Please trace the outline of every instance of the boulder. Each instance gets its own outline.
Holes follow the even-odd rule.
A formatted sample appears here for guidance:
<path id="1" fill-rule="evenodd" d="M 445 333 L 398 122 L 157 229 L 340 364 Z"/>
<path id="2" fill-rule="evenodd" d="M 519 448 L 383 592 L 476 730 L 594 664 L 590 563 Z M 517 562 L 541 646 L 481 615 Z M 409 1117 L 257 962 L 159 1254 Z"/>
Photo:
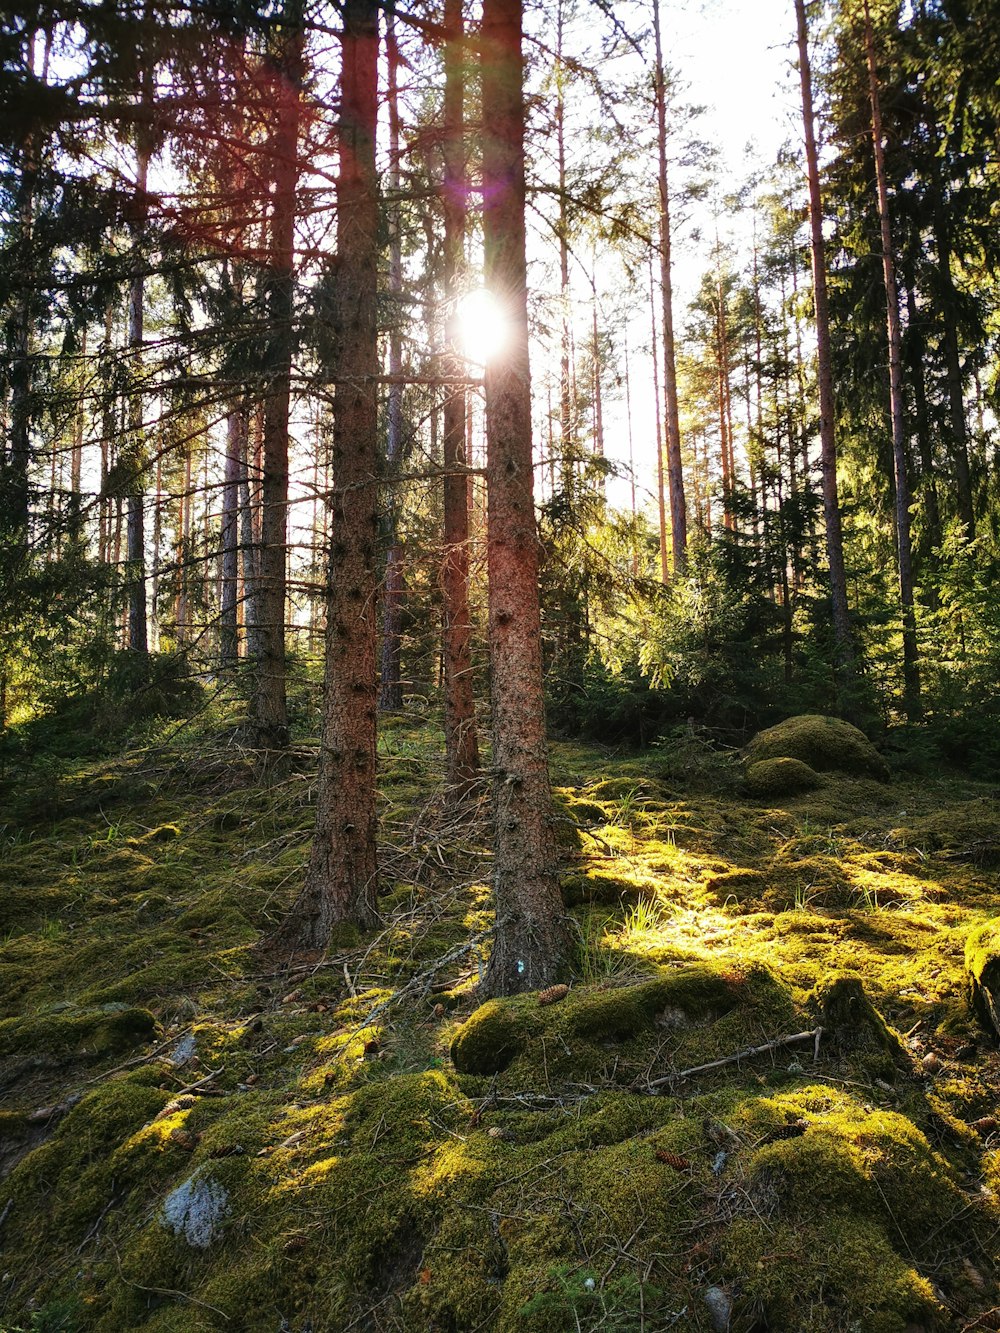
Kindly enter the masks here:
<path id="1" fill-rule="evenodd" d="M 762 760 L 750 765 L 745 774 L 745 784 L 748 795 L 761 799 L 788 796 L 811 791 L 821 785 L 822 780 L 818 773 L 807 764 L 796 758 L 782 757 Z"/>
<path id="2" fill-rule="evenodd" d="M 790 718 L 759 733 L 746 748 L 745 759 L 751 766 L 763 761 L 781 758 L 795 759 L 818 772 L 835 771 L 855 776 L 888 781 L 890 776 L 888 766 L 865 735 L 858 728 L 839 718 L 807 714 Z"/>

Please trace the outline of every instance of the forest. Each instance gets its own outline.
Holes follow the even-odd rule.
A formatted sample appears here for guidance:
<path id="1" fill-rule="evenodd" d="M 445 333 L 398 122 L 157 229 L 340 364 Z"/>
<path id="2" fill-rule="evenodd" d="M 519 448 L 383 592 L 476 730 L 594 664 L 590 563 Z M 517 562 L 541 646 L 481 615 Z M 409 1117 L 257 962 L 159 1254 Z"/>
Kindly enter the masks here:
<path id="1" fill-rule="evenodd" d="M 0 28 L 0 1333 L 584 1333 L 766 1333 L 928 1333 L 1000 1328 L 1000 15 L 994 0 L 493 0 L 10 0 Z"/>

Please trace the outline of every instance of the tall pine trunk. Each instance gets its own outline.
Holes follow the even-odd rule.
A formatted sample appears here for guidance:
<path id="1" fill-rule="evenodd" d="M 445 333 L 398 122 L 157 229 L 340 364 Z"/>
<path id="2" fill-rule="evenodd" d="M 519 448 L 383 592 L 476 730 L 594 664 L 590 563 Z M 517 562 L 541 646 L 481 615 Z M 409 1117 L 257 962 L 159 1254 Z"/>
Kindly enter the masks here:
<path id="1" fill-rule="evenodd" d="M 366 928 L 378 924 L 375 772 L 376 760 L 376 701 L 379 440 L 377 383 L 379 371 L 376 311 L 379 214 L 376 156 L 378 33 L 379 0 L 346 0 L 343 8 L 340 160 L 337 181 L 337 247 L 340 265 L 334 373 L 331 536 L 328 577 L 325 680 L 316 825 L 305 885 L 281 932 L 287 945 L 325 948 L 336 925 L 347 922 Z"/>
<path id="2" fill-rule="evenodd" d="M 910 491 L 907 470 L 907 444 L 903 387 L 902 342 L 890 215 L 880 94 L 869 1 L 863 0 L 864 32 L 872 121 L 872 135 L 887 317 L 887 334 L 889 354 L 890 404 L 895 492 L 895 510 L 899 591 L 902 616 L 903 660 L 903 707 L 910 722 L 918 721 L 921 713 L 919 661 L 915 619 L 910 522 Z"/>
<path id="3" fill-rule="evenodd" d="M 493 948 L 483 987 L 486 994 L 507 994 L 546 986 L 563 974 L 569 953 L 569 936 L 557 877 L 544 716 L 538 575 L 538 541 L 534 506 L 526 278 L 522 0 L 484 0 L 482 22 L 483 224 L 486 284 L 504 304 L 513 329 L 509 350 L 486 370 L 489 612 L 494 789 L 494 884 L 496 920 Z"/>
<path id="4" fill-rule="evenodd" d="M 144 339 L 144 261 L 140 251 L 147 211 L 147 187 L 150 146 L 144 127 L 140 127 L 138 136 L 135 213 L 137 219 L 133 229 L 134 258 L 129 297 L 128 342 L 132 384 L 129 402 L 129 444 L 126 545 L 128 605 L 128 648 L 144 660 L 148 654 L 144 506 L 144 484 L 145 448 L 143 418 L 143 401 L 140 383 L 142 372 L 142 347 Z"/>
<path id="5" fill-rule="evenodd" d="M 400 711 L 403 706 L 402 666 L 402 630 L 405 590 L 403 552 L 399 537 L 399 511 L 398 478 L 403 446 L 403 360 L 401 324 L 404 308 L 403 299 L 402 238 L 399 193 L 400 185 L 400 123 L 398 93 L 399 58 L 393 17 L 390 11 L 386 16 L 387 98 L 388 103 L 389 153 L 388 187 L 394 198 L 389 210 L 389 293 L 392 321 L 389 334 L 389 373 L 391 378 L 387 398 L 387 429 L 386 458 L 389 487 L 384 518 L 386 550 L 382 600 L 382 632 L 380 660 L 378 707 L 380 712 Z"/>
<path id="6" fill-rule="evenodd" d="M 270 144 L 273 191 L 268 266 L 265 276 L 268 324 L 268 380 L 264 395 L 261 520 L 261 538 L 258 559 L 257 601 L 259 646 L 253 704 L 254 741 L 264 750 L 282 750 L 288 742 L 285 629 L 286 608 L 289 422 L 294 334 L 294 235 L 299 164 L 298 143 L 303 71 L 303 40 L 300 15 L 295 11 L 295 0 L 290 0 L 282 17 L 281 53 L 275 63 L 276 118 Z"/>
<path id="7" fill-rule="evenodd" d="M 675 350 L 672 275 L 672 246 L 666 136 L 666 92 L 662 50 L 659 0 L 653 0 L 653 11 L 656 63 L 655 78 L 655 94 L 657 121 L 660 254 L 665 421 L 673 567 L 674 575 L 683 574 L 686 564 L 687 518 L 682 465 Z"/>
<path id="8" fill-rule="evenodd" d="M 804 0 L 795 0 L 807 175 L 808 180 L 814 308 L 816 325 L 820 425 L 822 489 L 831 598 L 835 658 L 841 695 L 849 694 L 855 681 L 856 670 L 855 651 L 848 610 L 841 515 L 838 494 L 837 455 L 825 246 L 810 62 Z M 842 706 L 850 707 L 850 699 L 842 700 Z"/>
<path id="9" fill-rule="evenodd" d="M 220 665 L 224 668 L 235 667 L 238 659 L 239 515 L 239 495 L 241 460 L 245 458 L 247 421 L 245 409 L 239 404 L 234 404 L 228 413 L 220 540 L 221 556 L 220 621 Z"/>
<path id="10" fill-rule="evenodd" d="M 450 803 L 461 804 L 478 774 L 479 763 L 471 653 L 471 617 L 469 603 L 469 494 L 466 449 L 467 407 L 465 386 L 450 382 L 444 404 L 444 557 L 442 571 L 443 623 L 444 710 L 447 783 Z M 467 171 L 464 123 L 464 65 L 466 49 L 463 39 L 462 0 L 445 0 L 444 180 L 443 185 L 444 241 L 444 277 L 447 308 L 453 312 L 461 294 L 465 244 Z M 455 373 L 461 368 L 454 354 L 450 360 Z"/>

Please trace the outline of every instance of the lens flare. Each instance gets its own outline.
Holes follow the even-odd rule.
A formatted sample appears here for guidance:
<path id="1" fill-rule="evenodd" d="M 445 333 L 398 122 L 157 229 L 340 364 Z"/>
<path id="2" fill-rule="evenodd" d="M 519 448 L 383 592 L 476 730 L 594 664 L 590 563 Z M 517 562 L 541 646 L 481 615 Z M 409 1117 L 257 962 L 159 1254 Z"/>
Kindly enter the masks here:
<path id="1" fill-rule="evenodd" d="M 501 357 L 510 345 L 511 335 L 510 319 L 502 303 L 495 294 L 485 289 L 478 289 L 465 294 L 455 306 L 453 330 L 456 344 L 462 356 L 474 363 L 485 366 Z"/>

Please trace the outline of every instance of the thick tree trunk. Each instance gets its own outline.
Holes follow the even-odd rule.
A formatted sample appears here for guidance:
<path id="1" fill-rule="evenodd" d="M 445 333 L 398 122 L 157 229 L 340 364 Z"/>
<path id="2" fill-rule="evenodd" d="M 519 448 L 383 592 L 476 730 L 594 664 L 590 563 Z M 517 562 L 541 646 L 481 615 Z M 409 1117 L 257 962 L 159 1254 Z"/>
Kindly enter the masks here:
<path id="1" fill-rule="evenodd" d="M 538 542 L 534 509 L 525 248 L 524 121 L 521 0 L 484 0 L 482 24 L 482 64 L 484 243 L 486 284 L 505 305 L 514 331 L 509 352 L 486 370 L 489 608 L 495 820 L 494 882 L 496 921 L 493 949 L 482 989 L 488 994 L 507 994 L 547 986 L 563 974 L 568 959 L 569 937 L 557 878 L 544 719 L 538 579 Z"/>
<path id="2" fill-rule="evenodd" d="M 653 9 L 656 60 L 655 93 L 657 120 L 659 200 L 660 206 L 660 250 L 665 417 L 673 566 L 675 576 L 683 573 L 686 565 L 687 518 L 682 466 L 674 332 L 670 205 L 666 143 L 666 94 L 661 37 L 659 0 L 654 0 Z"/>
<path id="3" fill-rule="evenodd" d="M 399 199 L 395 197 L 389 211 L 389 294 L 392 322 L 389 334 L 389 372 L 392 379 L 388 390 L 386 462 L 389 487 L 384 518 L 386 555 L 382 599 L 382 622 L 378 704 L 379 712 L 399 712 L 403 706 L 402 667 L 402 623 L 406 588 L 399 528 L 398 472 L 402 457 L 404 423 L 402 374 L 403 362 L 401 322 L 403 314 L 402 232 Z M 397 197 L 400 186 L 400 122 L 398 96 L 398 73 L 399 57 L 391 11 L 386 18 L 387 91 L 389 134 L 388 188 Z"/>
<path id="4" fill-rule="evenodd" d="M 269 262 L 265 278 L 269 326 L 268 367 L 270 378 L 264 396 L 261 526 L 257 590 L 259 648 L 252 713 L 256 744 L 267 750 L 282 750 L 288 743 L 285 630 L 286 610 L 289 423 L 294 332 L 294 231 L 296 215 L 296 190 L 299 172 L 298 143 L 303 71 L 303 40 L 300 19 L 288 13 L 284 16 L 288 26 L 281 57 L 275 67 L 276 120 L 270 146 L 273 189 Z"/>
<path id="5" fill-rule="evenodd" d="M 872 26 L 868 0 L 864 0 L 865 41 L 872 119 L 872 133 L 887 315 L 887 332 L 889 353 L 890 402 L 894 470 L 896 530 L 903 645 L 903 704 L 910 722 L 918 721 L 921 714 L 920 677 L 914 605 L 910 521 L 910 495 L 906 456 L 907 450 L 902 365 L 902 344 L 884 149 L 880 96 Z"/>
<path id="6" fill-rule="evenodd" d="M 479 763 L 471 653 L 471 619 L 469 603 L 469 493 L 465 442 L 467 407 L 465 387 L 455 384 L 448 388 L 444 406 L 444 556 L 442 570 L 443 622 L 444 712 L 448 797 L 452 804 L 461 804 L 478 774 Z M 444 279 L 447 308 L 453 311 L 461 293 L 465 243 L 467 171 L 464 123 L 464 57 L 462 0 L 445 0 L 444 19 L 447 33 L 445 52 L 443 212 L 444 216 Z"/>
<path id="7" fill-rule="evenodd" d="M 856 677 L 856 657 L 848 609 L 837 474 L 837 456 L 825 247 L 810 63 L 804 0 L 795 0 L 807 174 L 808 179 L 814 307 L 816 324 L 820 423 L 822 487 L 836 660 L 841 691 L 849 691 Z"/>
<path id="8" fill-rule="evenodd" d="M 348 922 L 366 928 L 378 924 L 376 833 L 376 698 L 379 445 L 377 384 L 379 371 L 376 312 L 379 209 L 375 148 L 377 116 L 378 0 L 346 0 L 343 9 L 340 164 L 337 182 L 337 244 L 340 272 L 334 375 L 333 487 L 327 601 L 326 659 L 317 820 L 305 886 L 281 933 L 285 943 L 308 948 L 325 948 L 336 925 Z"/>

